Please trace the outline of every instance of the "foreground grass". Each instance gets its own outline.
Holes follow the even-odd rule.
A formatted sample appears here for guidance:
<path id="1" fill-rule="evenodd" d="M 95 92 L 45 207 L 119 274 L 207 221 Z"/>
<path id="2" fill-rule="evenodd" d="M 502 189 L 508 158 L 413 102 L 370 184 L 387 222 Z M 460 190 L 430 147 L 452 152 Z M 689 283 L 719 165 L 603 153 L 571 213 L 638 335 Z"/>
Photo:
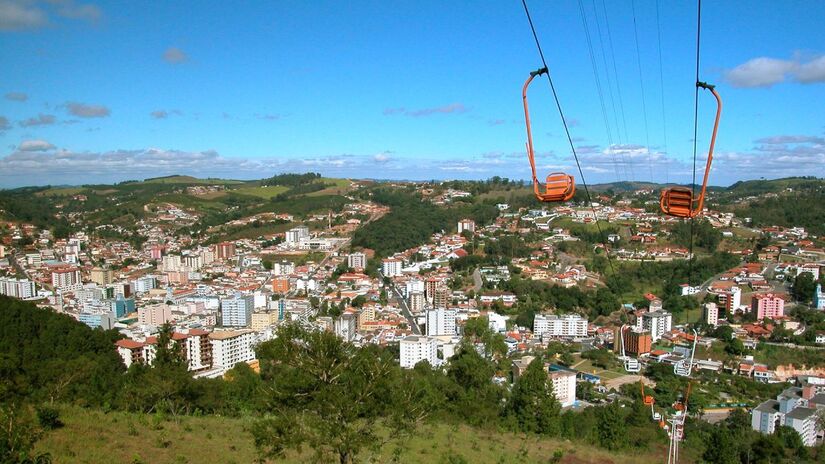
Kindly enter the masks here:
<path id="1" fill-rule="evenodd" d="M 39 444 L 37 451 L 51 453 L 55 463 L 248 463 L 255 462 L 257 454 L 247 428 L 254 420 L 219 417 L 184 417 L 178 422 L 158 419 L 151 415 L 116 412 L 107 413 L 66 406 L 61 409 L 61 420 L 65 423 L 64 427 L 47 433 Z M 580 443 L 474 429 L 470 427 L 435 424 L 422 427 L 416 435 L 399 446 L 389 445 L 382 448 L 377 454 L 363 453 L 357 462 L 387 463 L 392 461 L 394 453 L 399 452 L 397 463 L 448 463 L 450 456 L 460 456 L 469 463 L 549 463 L 556 451 L 562 451 L 561 463 L 615 463 L 662 462 L 666 457 L 666 448 L 636 453 L 627 452 L 621 453 L 610 452 Z M 271 462 L 301 463 L 311 461 L 310 449 L 301 454 L 293 454 L 284 460 Z"/>

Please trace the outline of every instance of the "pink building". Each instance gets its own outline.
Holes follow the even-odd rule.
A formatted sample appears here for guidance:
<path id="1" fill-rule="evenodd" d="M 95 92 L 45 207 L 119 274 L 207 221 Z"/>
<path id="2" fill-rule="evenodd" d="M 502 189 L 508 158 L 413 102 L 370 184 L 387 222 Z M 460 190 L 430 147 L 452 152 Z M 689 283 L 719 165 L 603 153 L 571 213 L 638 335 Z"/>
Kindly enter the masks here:
<path id="1" fill-rule="evenodd" d="M 152 246 L 150 249 L 150 259 L 159 260 L 161 260 L 163 255 L 163 246 L 157 244 Z"/>
<path id="2" fill-rule="evenodd" d="M 770 293 L 762 294 L 754 295 L 752 302 L 752 311 L 756 313 L 758 321 L 766 318 L 776 319 L 784 317 L 784 300 L 781 296 Z"/>

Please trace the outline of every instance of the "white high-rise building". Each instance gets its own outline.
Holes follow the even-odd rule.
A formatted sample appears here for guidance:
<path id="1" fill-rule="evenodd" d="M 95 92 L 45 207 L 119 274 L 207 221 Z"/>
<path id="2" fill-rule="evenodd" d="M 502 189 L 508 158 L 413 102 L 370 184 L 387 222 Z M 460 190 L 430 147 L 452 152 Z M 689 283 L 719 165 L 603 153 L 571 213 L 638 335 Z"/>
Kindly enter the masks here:
<path id="1" fill-rule="evenodd" d="M 308 239 L 310 236 L 309 229 L 305 226 L 301 226 L 288 230 L 285 234 L 285 243 L 289 245 L 296 245 L 303 240 Z"/>
<path id="2" fill-rule="evenodd" d="M 52 284 L 56 289 L 69 291 L 78 289 L 82 287 L 81 275 L 79 268 L 64 268 L 53 270 L 51 276 Z"/>
<path id="3" fill-rule="evenodd" d="M 704 315 L 705 323 L 715 328 L 718 324 L 719 309 L 715 303 L 711 302 L 704 305 Z"/>
<path id="4" fill-rule="evenodd" d="M 452 309 L 438 308 L 438 309 L 427 310 L 427 319 L 426 330 L 428 336 L 455 335 L 456 333 L 456 325 L 455 321 L 456 317 L 456 310 Z"/>
<path id="5" fill-rule="evenodd" d="M 181 270 L 183 266 L 181 256 L 177 255 L 167 255 L 162 257 L 162 270 L 165 272 L 176 272 Z"/>
<path id="6" fill-rule="evenodd" d="M 255 353 L 253 347 L 255 340 L 255 332 L 250 330 L 241 330 L 237 331 L 218 331 L 210 333 L 208 337 L 212 346 L 212 366 L 228 369 L 232 368 L 238 363 L 251 361 L 255 359 Z"/>
<path id="7" fill-rule="evenodd" d="M 24 299 L 33 297 L 36 293 L 34 282 L 27 279 L 18 279 L 11 277 L 0 278 L 0 294 L 12 297 Z"/>
<path id="8" fill-rule="evenodd" d="M 576 400 L 576 373 L 562 370 L 558 370 L 549 372 L 550 379 L 552 382 L 554 395 L 561 405 L 563 407 L 572 406 Z"/>
<path id="9" fill-rule="evenodd" d="M 476 225 L 474 221 L 470 219 L 463 219 L 458 222 L 457 230 L 460 235 L 463 231 L 467 231 L 474 234 Z"/>
<path id="10" fill-rule="evenodd" d="M 277 276 L 289 275 L 294 273 L 295 268 L 294 263 L 286 261 L 278 262 L 273 264 L 272 273 Z"/>
<path id="11" fill-rule="evenodd" d="M 534 319 L 534 324 L 533 328 L 534 336 L 543 337 L 585 337 L 587 334 L 588 320 L 578 315 L 572 314 L 559 316 L 557 315 L 536 315 Z"/>
<path id="12" fill-rule="evenodd" d="M 246 327 L 250 325 L 251 321 L 251 316 L 254 309 L 254 297 L 250 294 L 245 295 L 237 294 L 234 297 L 221 300 L 221 324 L 225 327 Z"/>
<path id="13" fill-rule="evenodd" d="M 133 288 L 135 293 L 144 293 L 156 288 L 157 286 L 157 280 L 155 276 L 145 276 L 137 279 L 133 282 Z"/>
<path id="14" fill-rule="evenodd" d="M 658 341 L 665 333 L 672 331 L 672 315 L 668 312 L 663 310 L 644 313 L 637 319 L 636 328 L 637 331 L 650 331 L 652 342 Z"/>
<path id="15" fill-rule="evenodd" d="M 365 254 L 361 252 L 356 252 L 348 255 L 347 259 L 348 261 L 348 267 L 354 269 L 362 269 L 360 270 L 366 269 L 367 263 L 367 258 Z"/>
<path id="16" fill-rule="evenodd" d="M 411 279 L 406 282 L 405 287 L 406 291 L 405 294 L 409 297 L 412 293 L 416 292 L 420 292 L 425 293 L 425 283 L 421 280 L 415 279 Z"/>
<path id="17" fill-rule="evenodd" d="M 400 343 L 400 367 L 409 369 L 414 367 L 418 362 L 426 360 L 431 366 L 435 366 L 437 362 L 437 340 L 433 338 L 422 336 L 413 336 L 404 337 Z"/>
<path id="18" fill-rule="evenodd" d="M 383 260 L 382 261 L 382 274 L 387 277 L 393 277 L 402 275 L 403 260 L 395 258 L 388 258 Z"/>
<path id="19" fill-rule="evenodd" d="M 334 330 L 335 334 L 344 340 L 349 342 L 355 338 L 357 327 L 358 318 L 357 314 L 351 313 L 344 313 L 334 321 Z"/>

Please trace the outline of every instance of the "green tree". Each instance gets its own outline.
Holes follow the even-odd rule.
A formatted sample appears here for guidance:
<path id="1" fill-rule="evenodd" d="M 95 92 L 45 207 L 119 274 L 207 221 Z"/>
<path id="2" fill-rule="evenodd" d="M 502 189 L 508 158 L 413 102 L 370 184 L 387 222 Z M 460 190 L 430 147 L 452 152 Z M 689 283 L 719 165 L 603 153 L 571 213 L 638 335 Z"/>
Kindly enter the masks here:
<path id="1" fill-rule="evenodd" d="M 375 346 L 359 349 L 326 331 L 309 331 L 294 325 L 284 325 L 279 329 L 277 338 L 259 345 L 257 352 L 261 365 L 263 383 L 267 392 L 265 417 L 256 422 L 252 430 L 256 446 L 262 455 L 268 457 L 282 457 L 287 450 L 300 448 L 305 445 L 314 450 L 318 460 L 327 461 L 333 456 L 342 464 L 350 463 L 365 449 L 378 449 L 390 440 L 398 437 L 398 432 L 409 430 L 426 416 L 431 404 L 425 391 L 414 384 L 391 357 Z M 397 432 L 388 437 L 380 434 L 383 424 Z"/>
<path id="2" fill-rule="evenodd" d="M 24 408 L 11 404 L 0 404 L 0 462 L 7 464 L 47 464 L 52 462 L 49 454 L 34 454 L 34 445 L 42 437 L 42 431 L 37 428 L 29 412 Z"/>
<path id="3" fill-rule="evenodd" d="M 506 356 L 507 352 L 507 346 L 503 335 L 493 331 L 489 326 L 489 319 L 485 316 L 479 317 L 468 319 L 464 327 L 464 335 L 470 342 L 483 344 L 486 357 L 500 358 Z"/>
<path id="4" fill-rule="evenodd" d="M 808 272 L 803 272 L 796 275 L 792 289 L 793 294 L 796 300 L 803 303 L 807 303 L 812 300 L 816 285 L 812 274 Z"/>
<path id="5" fill-rule="evenodd" d="M 597 418 L 597 424 L 596 428 L 598 444 L 610 450 L 617 450 L 625 446 L 628 440 L 627 431 L 625 421 L 618 402 L 615 401 L 609 405 L 598 409 L 596 414 Z"/>
<path id="6" fill-rule="evenodd" d="M 498 418 L 500 411 L 499 405 L 503 395 L 503 390 L 492 382 L 492 378 L 495 373 L 495 365 L 479 354 L 475 347 L 465 339 L 459 347 L 456 355 L 451 358 L 447 367 L 447 377 L 457 386 L 447 394 L 454 413 L 473 425 L 493 422 Z"/>
<path id="7" fill-rule="evenodd" d="M 707 445 L 702 457 L 706 461 L 710 464 L 736 464 L 740 462 L 737 444 L 734 440 L 729 429 L 722 427 L 713 427 L 707 441 Z"/>
<path id="8" fill-rule="evenodd" d="M 515 382 L 507 408 L 507 413 L 516 419 L 520 430 L 545 435 L 558 435 L 560 428 L 560 405 L 554 394 L 551 380 L 544 368 L 543 360 L 537 357 L 530 363 L 525 371 Z"/>
<path id="9" fill-rule="evenodd" d="M 181 345 L 173 339 L 172 327 L 168 324 L 164 324 L 160 329 L 157 339 L 155 359 L 151 367 L 140 363 L 132 364 L 127 372 L 124 388 L 121 393 L 121 401 L 130 409 L 149 413 L 156 412 L 171 413 L 174 417 L 191 412 L 199 397 L 199 393 L 188 369 Z"/>

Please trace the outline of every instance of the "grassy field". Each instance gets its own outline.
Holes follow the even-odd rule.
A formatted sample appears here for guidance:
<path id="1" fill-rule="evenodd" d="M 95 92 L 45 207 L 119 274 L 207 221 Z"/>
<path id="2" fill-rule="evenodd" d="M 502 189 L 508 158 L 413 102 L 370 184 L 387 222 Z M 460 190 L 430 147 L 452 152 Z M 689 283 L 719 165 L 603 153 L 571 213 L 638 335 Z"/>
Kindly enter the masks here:
<path id="1" fill-rule="evenodd" d="M 244 187 L 237 189 L 231 191 L 234 193 L 258 197 L 264 199 L 268 200 L 276 196 L 289 190 L 289 188 L 284 186 L 279 186 L 271 186 L 259 187 L 261 186 Z"/>
<path id="2" fill-rule="evenodd" d="M 105 413 L 72 407 L 63 407 L 61 417 L 66 426 L 47 433 L 37 447 L 37 452 L 49 452 L 57 464 L 68 463 L 253 463 L 258 456 L 247 428 L 253 419 L 241 419 L 217 417 L 184 417 L 178 422 L 157 420 L 154 416 L 116 412 Z M 421 427 L 415 436 L 400 444 L 400 462 L 413 464 L 458 462 L 481 463 L 548 463 L 556 451 L 562 451 L 561 463 L 613 463 L 662 462 L 666 456 L 664 445 L 653 451 L 616 453 L 573 442 L 439 424 Z M 365 453 L 359 457 L 359 462 L 390 462 L 397 445 L 383 446 L 377 454 Z M 268 462 L 302 463 L 311 460 L 310 449 L 300 454 L 292 454 L 283 460 Z M 449 460 L 450 456 L 463 457 L 465 461 Z"/>
<path id="3" fill-rule="evenodd" d="M 81 187 L 65 187 L 63 188 L 51 188 L 38 193 L 35 195 L 52 197 L 53 196 L 70 196 L 78 194 L 82 192 L 87 189 Z"/>
<path id="4" fill-rule="evenodd" d="M 310 193 L 306 196 L 340 195 L 342 195 L 349 191 L 350 185 L 350 179 L 325 178 L 321 178 L 320 181 L 331 186 L 319 191 Z"/>
<path id="5" fill-rule="evenodd" d="M 578 370 L 584 372 L 597 375 L 605 381 L 613 380 L 617 378 L 622 377 L 624 373 L 620 372 L 622 368 L 619 367 L 612 370 L 606 370 L 600 367 L 593 365 L 591 360 L 587 359 L 582 360 L 579 363 L 580 358 L 577 357 L 573 367 Z"/>

